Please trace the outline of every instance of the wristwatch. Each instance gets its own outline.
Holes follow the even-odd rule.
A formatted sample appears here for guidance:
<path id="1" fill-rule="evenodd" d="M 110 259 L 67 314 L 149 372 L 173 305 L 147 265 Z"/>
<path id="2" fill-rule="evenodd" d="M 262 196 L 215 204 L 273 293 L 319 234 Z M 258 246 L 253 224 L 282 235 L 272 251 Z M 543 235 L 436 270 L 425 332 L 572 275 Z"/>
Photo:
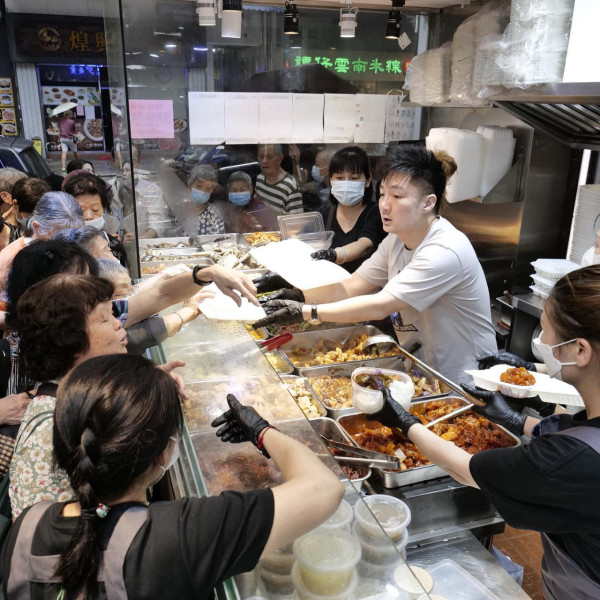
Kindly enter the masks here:
<path id="1" fill-rule="evenodd" d="M 205 268 L 207 268 L 199 265 L 197 265 L 193 268 L 192 275 L 194 283 L 198 285 L 199 286 L 204 287 L 211 284 L 212 280 L 207 281 L 203 281 L 199 279 L 198 280 L 197 273 Z"/>
<path id="2" fill-rule="evenodd" d="M 321 324 L 321 322 L 318 316 L 317 305 L 317 303 L 313 303 L 311 307 L 311 311 L 310 320 L 308 321 L 310 325 L 317 325 Z"/>

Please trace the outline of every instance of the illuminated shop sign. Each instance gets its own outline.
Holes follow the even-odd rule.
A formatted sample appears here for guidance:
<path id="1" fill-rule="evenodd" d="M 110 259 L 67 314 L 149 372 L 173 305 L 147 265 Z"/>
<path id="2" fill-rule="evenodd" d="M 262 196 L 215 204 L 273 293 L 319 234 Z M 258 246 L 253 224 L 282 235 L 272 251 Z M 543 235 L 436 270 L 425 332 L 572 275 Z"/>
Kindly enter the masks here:
<path id="1" fill-rule="evenodd" d="M 295 66 L 305 65 L 314 63 L 319 64 L 325 68 L 329 68 L 338 73 L 344 74 L 349 73 L 358 73 L 356 74 L 371 72 L 374 74 L 382 73 L 395 74 L 401 74 L 405 72 L 404 61 L 393 59 L 385 59 L 373 58 L 369 60 L 365 60 L 358 58 L 353 60 L 346 57 L 334 57 L 301 55 L 294 58 L 294 62 Z"/>

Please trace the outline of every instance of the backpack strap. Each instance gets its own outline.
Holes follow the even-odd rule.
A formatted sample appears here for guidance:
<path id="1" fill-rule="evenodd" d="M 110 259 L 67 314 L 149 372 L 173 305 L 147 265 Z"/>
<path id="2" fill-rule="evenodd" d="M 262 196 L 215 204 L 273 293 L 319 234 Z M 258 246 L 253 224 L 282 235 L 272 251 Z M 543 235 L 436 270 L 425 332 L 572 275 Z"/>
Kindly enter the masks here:
<path id="1" fill-rule="evenodd" d="M 8 596 L 13 600 L 25 600 L 30 598 L 30 588 L 32 559 L 51 559 L 48 561 L 40 561 L 40 568 L 53 574 L 56 567 L 56 556 L 36 557 L 32 556 L 32 541 L 39 522 L 48 509 L 53 505 L 54 501 L 43 501 L 31 507 L 23 518 L 18 532 L 11 560 L 10 573 L 7 585 Z"/>
<path id="2" fill-rule="evenodd" d="M 336 213 L 337 206 L 333 205 L 332 205 L 328 213 L 325 229 L 326 231 L 330 231 L 332 228 L 333 219 Z"/>

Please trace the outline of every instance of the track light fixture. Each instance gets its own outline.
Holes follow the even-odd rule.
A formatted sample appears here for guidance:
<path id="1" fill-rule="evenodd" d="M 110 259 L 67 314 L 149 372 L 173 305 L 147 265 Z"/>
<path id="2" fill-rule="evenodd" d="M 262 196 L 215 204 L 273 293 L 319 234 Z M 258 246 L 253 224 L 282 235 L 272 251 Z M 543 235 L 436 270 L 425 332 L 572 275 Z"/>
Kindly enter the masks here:
<path id="1" fill-rule="evenodd" d="M 385 37 L 387 39 L 397 39 L 400 37 L 401 23 L 401 14 L 399 9 L 405 5 L 405 0 L 392 0 L 392 9 L 389 13 L 387 23 Z"/>
<path id="2" fill-rule="evenodd" d="M 357 25 L 357 18 L 358 8 L 351 6 L 351 2 L 347 0 L 347 8 L 340 8 L 340 37 L 345 38 L 354 38 Z"/>
<path id="3" fill-rule="evenodd" d="M 216 0 L 198 0 L 196 12 L 197 12 L 200 26 L 215 26 L 216 24 L 217 4 Z"/>
<path id="4" fill-rule="evenodd" d="M 231 38 L 241 38 L 242 16 L 242 0 L 222 0 L 222 37 Z"/>
<path id="5" fill-rule="evenodd" d="M 299 19 L 298 12 L 295 0 L 285 1 L 285 9 L 283 17 L 284 29 L 283 33 L 286 35 L 297 35 L 299 32 Z"/>

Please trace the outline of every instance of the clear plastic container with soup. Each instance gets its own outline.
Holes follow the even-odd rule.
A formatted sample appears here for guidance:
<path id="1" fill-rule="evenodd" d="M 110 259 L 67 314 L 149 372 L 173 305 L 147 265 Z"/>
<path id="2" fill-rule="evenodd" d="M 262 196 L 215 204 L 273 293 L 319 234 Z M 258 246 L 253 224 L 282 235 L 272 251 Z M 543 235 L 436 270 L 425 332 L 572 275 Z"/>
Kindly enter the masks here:
<path id="1" fill-rule="evenodd" d="M 321 527 L 344 530 L 350 532 L 350 524 L 353 518 L 353 510 L 351 505 L 347 501 L 343 500 L 337 510 L 328 520 L 321 524 Z"/>
<path id="2" fill-rule="evenodd" d="M 410 508 L 402 501 L 392 496 L 382 495 L 374 495 L 363 498 L 364 502 L 357 502 L 354 508 L 354 512 L 360 532 L 368 540 L 368 535 L 378 539 L 381 535 L 381 527 L 394 543 L 400 542 L 404 533 L 410 522 L 411 518 Z"/>
<path id="3" fill-rule="evenodd" d="M 383 409 L 383 393 L 378 389 L 373 389 L 374 383 L 371 378 L 377 378 L 389 389 L 393 399 L 407 409 L 415 392 L 414 385 L 410 376 L 403 372 L 394 370 L 363 367 L 354 370 L 352 374 L 352 404 L 360 413 L 371 414 Z"/>
<path id="4" fill-rule="evenodd" d="M 344 593 L 356 575 L 355 568 L 361 557 L 361 548 L 359 542 L 348 532 L 338 529 L 320 527 L 295 540 L 293 549 L 297 564 L 298 577 L 310 593 L 317 596 L 334 596 Z"/>
<path id="5" fill-rule="evenodd" d="M 393 544 L 381 531 L 381 537 L 377 539 L 369 535 L 365 536 L 361 531 L 360 526 L 355 522 L 352 527 L 352 534 L 359 540 L 362 551 L 362 560 L 377 566 L 382 565 L 394 564 L 400 562 L 400 558 L 406 558 L 406 553 L 405 549 L 408 538 L 408 530 L 405 529 L 399 541 Z"/>
<path id="6" fill-rule="evenodd" d="M 359 579 L 355 569 L 352 570 L 351 578 L 344 590 L 333 594 L 325 595 L 316 594 L 310 590 L 304 582 L 300 573 L 300 567 L 299 563 L 295 563 L 292 572 L 292 578 L 295 588 L 294 596 L 295 600 L 354 600 L 357 586 Z"/>
<path id="7" fill-rule="evenodd" d="M 272 573 L 282 575 L 290 575 L 294 561 L 295 560 L 292 549 L 292 543 L 282 548 L 280 548 L 267 555 L 263 556 L 260 561 L 262 571 L 269 571 Z"/>

